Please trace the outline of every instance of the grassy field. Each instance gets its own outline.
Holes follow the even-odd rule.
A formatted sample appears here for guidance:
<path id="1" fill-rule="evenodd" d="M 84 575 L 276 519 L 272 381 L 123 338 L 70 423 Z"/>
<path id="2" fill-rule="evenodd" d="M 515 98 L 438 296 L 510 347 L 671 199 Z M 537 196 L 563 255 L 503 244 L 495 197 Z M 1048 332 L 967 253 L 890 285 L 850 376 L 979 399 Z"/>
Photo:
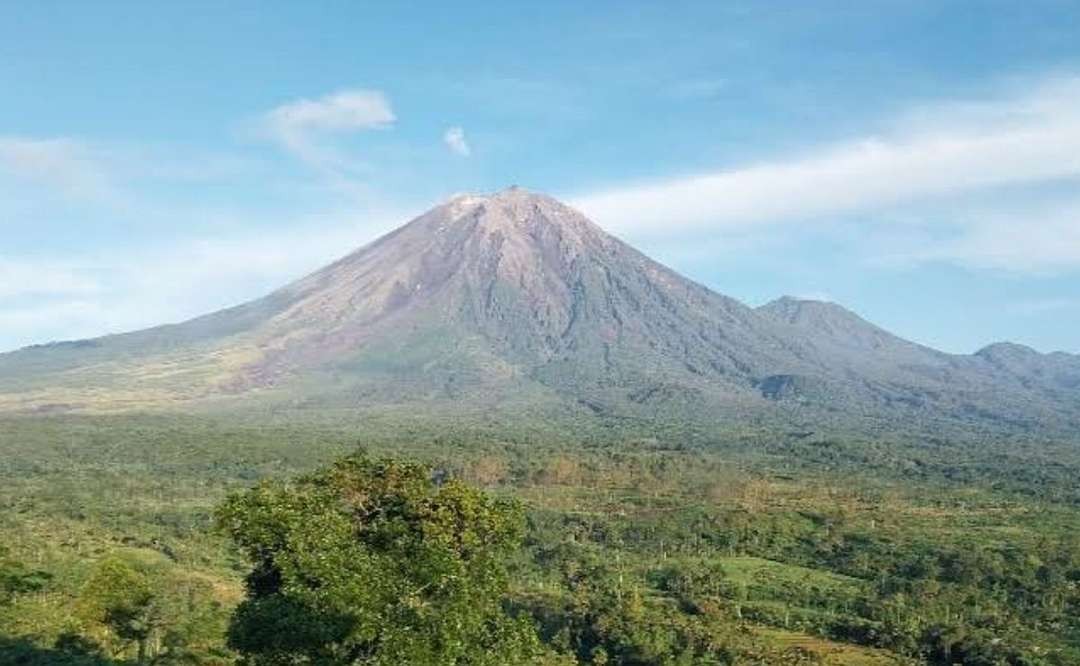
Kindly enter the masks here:
<path id="1" fill-rule="evenodd" d="M 811 635 L 772 628 L 759 627 L 754 630 L 757 635 L 774 644 L 786 648 L 798 648 L 819 656 L 825 666 L 899 666 L 906 661 L 897 656 L 881 650 L 836 642 Z"/>

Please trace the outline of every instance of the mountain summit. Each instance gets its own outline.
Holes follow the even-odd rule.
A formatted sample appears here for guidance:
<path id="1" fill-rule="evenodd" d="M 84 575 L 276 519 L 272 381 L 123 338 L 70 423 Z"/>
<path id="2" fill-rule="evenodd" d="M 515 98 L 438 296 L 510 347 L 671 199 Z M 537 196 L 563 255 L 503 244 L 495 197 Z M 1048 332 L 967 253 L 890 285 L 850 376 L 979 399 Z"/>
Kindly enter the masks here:
<path id="1" fill-rule="evenodd" d="M 458 195 L 350 255 L 261 299 L 180 324 L 90 340 L 39 346 L 0 356 L 0 410 L 105 410 L 166 407 L 181 404 L 237 405 L 252 401 L 296 407 L 366 410 L 393 405 L 495 406 L 510 410 L 536 408 L 606 415 L 722 419 L 749 413 L 835 415 L 839 410 L 867 420 L 917 417 L 928 422 L 990 421 L 1028 428 L 1045 423 L 1076 425 L 1079 359 L 1068 355 L 1028 355 L 990 348 L 972 356 L 949 355 L 897 338 L 837 305 L 784 297 L 756 310 L 684 278 L 609 235 L 578 212 L 553 198 L 514 187 L 491 195 Z"/>

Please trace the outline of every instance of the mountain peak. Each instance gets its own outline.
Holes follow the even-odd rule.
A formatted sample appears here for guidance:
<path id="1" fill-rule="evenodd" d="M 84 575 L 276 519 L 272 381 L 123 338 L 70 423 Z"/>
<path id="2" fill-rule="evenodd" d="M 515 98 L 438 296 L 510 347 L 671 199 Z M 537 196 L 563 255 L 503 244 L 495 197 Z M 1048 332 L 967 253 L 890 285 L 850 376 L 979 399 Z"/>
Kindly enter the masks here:
<path id="1" fill-rule="evenodd" d="M 454 194 L 443 205 L 474 205 L 488 203 L 506 204 L 528 202 L 542 204 L 561 203 L 554 199 L 544 194 L 532 191 L 517 185 L 512 185 L 503 189 L 492 192 L 483 193 L 473 192 L 462 192 Z"/>
<path id="2" fill-rule="evenodd" d="M 451 228 L 459 229 L 467 238 L 479 235 L 508 248 L 516 242 L 531 244 L 556 241 L 560 244 L 579 245 L 586 242 L 596 247 L 607 246 L 608 236 L 580 212 L 552 197 L 514 185 L 492 193 L 463 193 L 455 195 L 416 221 L 421 226 L 433 225 L 436 233 L 444 233 Z"/>
<path id="3" fill-rule="evenodd" d="M 955 405 L 971 404 L 999 418 L 1015 419 L 1034 403 L 1063 418 L 1079 419 L 1080 358 L 1050 356 L 1026 360 L 1022 350 L 994 346 L 975 357 L 951 357 L 897 338 L 836 304 L 786 296 L 754 310 L 683 277 L 602 231 L 580 212 L 544 194 L 513 186 L 493 193 L 458 194 L 374 242 L 261 299 L 183 323 L 78 343 L 43 347 L 0 356 L 0 410 L 149 408 L 193 401 L 230 405 L 241 396 L 260 404 L 369 409 L 429 401 L 442 405 L 507 406 L 669 419 L 773 412 L 772 400 L 798 399 L 803 413 L 830 418 L 840 408 L 882 419 L 915 413 L 950 417 L 965 423 L 973 417 Z"/>

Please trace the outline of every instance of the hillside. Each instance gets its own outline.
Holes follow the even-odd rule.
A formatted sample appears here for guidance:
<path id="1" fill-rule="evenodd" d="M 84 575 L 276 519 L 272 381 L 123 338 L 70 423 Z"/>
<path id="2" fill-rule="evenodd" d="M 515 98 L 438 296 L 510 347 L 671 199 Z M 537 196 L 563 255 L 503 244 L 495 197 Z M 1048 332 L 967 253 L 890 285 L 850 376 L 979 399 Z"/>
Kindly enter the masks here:
<path id="1" fill-rule="evenodd" d="M 705 421 L 745 417 L 849 422 L 857 427 L 898 420 L 929 427 L 942 423 L 1062 431 L 1080 430 L 1080 358 L 1065 354 L 1044 355 L 1013 345 L 993 345 L 973 355 L 949 355 L 900 339 L 834 304 L 784 298 L 755 309 L 684 278 L 603 231 L 580 213 L 547 196 L 512 187 L 490 196 L 457 196 L 348 256 L 259 300 L 179 324 L 91 340 L 49 344 L 0 355 L 0 409 L 7 411 L 107 411 L 188 407 L 231 409 L 253 403 L 292 408 L 365 410 L 419 404 L 584 415 L 688 418 Z"/>

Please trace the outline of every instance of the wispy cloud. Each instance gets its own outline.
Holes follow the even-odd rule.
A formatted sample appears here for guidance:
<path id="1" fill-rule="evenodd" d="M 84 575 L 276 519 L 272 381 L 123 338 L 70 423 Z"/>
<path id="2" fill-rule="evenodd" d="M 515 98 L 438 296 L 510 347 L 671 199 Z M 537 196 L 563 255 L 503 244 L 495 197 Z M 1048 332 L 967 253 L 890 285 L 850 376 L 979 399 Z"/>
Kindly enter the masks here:
<path id="1" fill-rule="evenodd" d="M 383 92 L 375 90 L 355 89 L 341 91 L 314 100 L 299 99 L 272 109 L 263 116 L 261 123 L 264 132 L 292 154 L 315 168 L 340 171 L 348 169 L 348 160 L 326 142 L 327 136 L 354 133 L 359 131 L 389 128 L 397 120 L 389 101 Z"/>
<path id="2" fill-rule="evenodd" d="M 465 133 L 463 128 L 458 126 L 454 126 L 447 129 L 443 136 L 443 140 L 446 146 L 453 152 L 463 157 L 469 157 L 471 154 L 470 146 L 466 139 Z"/>
<path id="3" fill-rule="evenodd" d="M 1035 316 L 1071 310 L 1080 309 L 1080 298 L 1048 298 L 1046 299 L 1040 299 L 1020 301 L 1010 304 L 1008 308 L 1011 312 L 1024 316 Z"/>
<path id="4" fill-rule="evenodd" d="M 816 221 L 857 213 L 867 218 L 895 206 L 925 204 L 1003 187 L 1021 187 L 1055 180 L 1080 178 L 1080 77 L 1053 81 L 1026 93 L 989 101 L 942 103 L 935 114 L 928 106 L 904 117 L 895 132 L 817 148 L 804 154 L 726 170 L 610 188 L 577 196 L 572 202 L 609 229 L 636 237 L 720 235 L 782 225 L 797 225 L 800 231 L 814 228 Z M 1019 268 L 1080 266 L 1080 218 L 1070 213 L 1048 220 L 992 219 L 972 220 L 970 215 L 939 221 L 958 231 L 951 246 L 923 253 L 926 257 Z"/>
<path id="5" fill-rule="evenodd" d="M 983 211 L 960 216 L 950 224 L 956 228 L 955 237 L 930 244 L 913 255 L 913 259 L 931 261 L 947 261 L 976 268 L 986 268 L 1028 273 L 1053 273 L 1080 267 L 1080 198 L 1072 201 L 1031 207 L 1023 210 Z"/>
<path id="6" fill-rule="evenodd" d="M 116 194 L 105 167 L 90 146 L 82 142 L 66 138 L 40 138 L 9 136 L 0 136 L 0 170 L 16 178 L 54 188 L 66 195 L 77 199 L 104 200 L 113 198 Z"/>
<path id="7" fill-rule="evenodd" d="M 187 319 L 260 296 L 331 262 L 399 224 L 406 212 L 340 211 L 298 221 L 288 229 L 272 232 L 239 232 L 232 235 L 192 239 L 185 242 L 57 258 L 0 258 L 0 351 L 51 340 L 92 337 Z"/>
<path id="8" fill-rule="evenodd" d="M 90 337 L 80 335 L 80 331 L 95 331 L 95 334 L 110 330 L 101 328 L 101 323 L 114 313 L 97 302 L 77 299 L 60 301 L 28 303 L 0 308 L 0 326 L 5 332 L 4 344 L 0 346 L 0 352 L 27 345 L 53 341 L 62 338 Z M 52 332 L 64 332 L 57 337 L 49 337 Z M 97 321 L 96 327 L 90 324 Z"/>
<path id="9" fill-rule="evenodd" d="M 65 261 L 45 260 L 38 261 L 0 256 L 0 304 L 5 299 L 42 296 L 80 296 L 99 292 L 102 286 L 93 276 L 85 274 L 78 266 Z"/>
<path id="10" fill-rule="evenodd" d="M 1080 80 L 1072 80 L 1028 98 L 1003 102 L 1008 109 L 1030 109 L 1020 120 L 993 122 L 987 127 L 956 126 L 891 137 L 869 137 L 840 145 L 826 146 L 811 154 L 741 168 L 607 190 L 578 197 L 576 205 L 619 228 L 638 230 L 706 229 L 748 225 L 877 207 L 992 186 L 1080 176 Z"/>

